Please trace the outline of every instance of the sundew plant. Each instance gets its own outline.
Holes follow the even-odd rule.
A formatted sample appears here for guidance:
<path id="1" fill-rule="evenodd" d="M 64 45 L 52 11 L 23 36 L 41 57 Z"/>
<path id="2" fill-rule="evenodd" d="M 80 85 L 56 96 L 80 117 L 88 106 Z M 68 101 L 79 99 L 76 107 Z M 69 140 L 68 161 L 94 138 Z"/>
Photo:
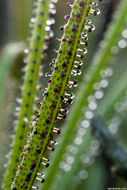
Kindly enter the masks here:
<path id="1" fill-rule="evenodd" d="M 0 37 L 1 43 L 0 66 L 0 156 L 0 182 L 2 190 L 66 190 L 86 190 L 127 189 L 127 142 L 126 137 L 127 129 L 126 125 L 127 121 L 126 117 L 127 111 L 127 67 L 126 63 L 127 55 L 127 4 L 126 0 L 72 0 L 68 1 L 52 0 L 38 0 L 18 2 L 14 0 L 11 2 L 6 3 L 2 0 L 0 5 L 1 10 L 6 9 L 1 16 L 1 22 L 2 28 Z M 3 21 L 6 17 L 6 25 Z"/>

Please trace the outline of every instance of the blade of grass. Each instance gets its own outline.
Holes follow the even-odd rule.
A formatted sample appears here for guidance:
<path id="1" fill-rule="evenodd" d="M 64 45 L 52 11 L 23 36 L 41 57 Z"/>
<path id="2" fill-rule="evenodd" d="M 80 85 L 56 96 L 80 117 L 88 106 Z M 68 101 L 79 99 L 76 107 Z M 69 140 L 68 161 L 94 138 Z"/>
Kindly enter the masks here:
<path id="1" fill-rule="evenodd" d="M 19 189 L 20 186 L 23 189 L 29 189 L 31 188 L 35 178 L 41 161 L 44 155 L 46 149 L 50 141 L 53 131 L 54 124 L 56 120 L 62 101 L 62 97 L 64 96 L 67 85 L 69 81 L 70 74 L 72 70 L 73 64 L 74 63 L 79 43 L 80 36 L 82 33 L 85 24 L 85 20 L 87 17 L 91 4 L 91 0 L 87 0 L 86 2 L 79 0 L 73 2 L 71 15 L 67 16 L 67 20 L 69 20 L 64 29 L 64 35 L 62 39 L 67 39 L 65 40 L 61 40 L 60 48 L 58 51 L 58 55 L 56 61 L 56 66 L 52 74 L 51 78 L 51 82 L 49 85 L 42 104 L 40 111 L 40 116 L 37 120 L 36 124 L 34 124 L 34 129 L 30 137 L 30 141 L 28 142 L 27 147 L 24 151 L 23 155 L 22 163 L 21 163 L 16 176 L 14 179 L 14 183 L 12 184 L 11 189 Z M 33 166 L 34 163 L 34 168 Z"/>
<path id="2" fill-rule="evenodd" d="M 42 48 L 44 44 L 44 41 L 46 33 L 45 29 L 46 25 L 46 22 L 48 18 L 49 11 L 49 6 L 50 0 L 47 0 L 43 1 L 37 1 L 37 5 L 35 21 L 30 42 L 29 59 L 27 64 L 27 68 L 22 92 L 22 100 L 20 109 L 19 116 L 16 126 L 16 132 L 15 137 L 13 143 L 13 147 L 10 159 L 9 158 L 9 163 L 6 174 L 4 184 L 4 189 L 10 189 L 10 183 L 11 179 L 15 176 L 17 163 L 19 165 L 21 161 L 21 157 L 19 160 L 19 157 L 25 144 L 30 122 L 32 112 L 32 108 L 34 99 L 34 95 L 36 87 L 36 83 L 38 75 L 39 67 L 40 59 L 41 61 Z"/>
<path id="3" fill-rule="evenodd" d="M 5 110 L 5 104 L 4 106 L 5 101 L 6 87 L 6 80 L 8 77 L 10 67 L 11 67 L 17 58 L 23 51 L 25 47 L 25 44 L 20 42 L 20 43 L 9 44 L 5 46 L 3 50 L 2 51 L 0 59 L 0 123 L 3 123 L 3 119 L 2 117 Z M 5 169 L 3 167 L 3 159 L 2 155 L 4 155 L 3 150 L 4 152 L 4 147 L 2 146 L 2 142 L 5 141 L 6 137 L 6 132 L 5 126 L 1 125 L 0 128 L 0 142 L 1 140 L 0 147 L 0 151 L 1 157 L 0 161 L 1 165 L 0 170 L 0 185 L 2 182 L 2 176 L 4 172 Z M 4 112 L 3 110 L 4 107 Z"/>

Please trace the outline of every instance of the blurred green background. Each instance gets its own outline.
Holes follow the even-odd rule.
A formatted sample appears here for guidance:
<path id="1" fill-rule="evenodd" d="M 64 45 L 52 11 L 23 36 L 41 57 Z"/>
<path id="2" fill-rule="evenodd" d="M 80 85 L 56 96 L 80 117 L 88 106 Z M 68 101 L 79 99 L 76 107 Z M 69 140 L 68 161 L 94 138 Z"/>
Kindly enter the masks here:
<path id="1" fill-rule="evenodd" d="M 35 2 L 32 0 L 11 0 L 3 1 L 5 0 L 0 0 L 0 156 L 0 182 L 1 184 L 4 172 L 7 161 L 6 155 L 9 151 L 10 145 L 12 141 L 10 136 L 14 133 L 14 122 L 16 118 L 15 113 L 14 115 L 16 104 L 16 97 L 20 97 L 20 87 L 22 83 L 22 74 L 21 70 L 24 65 L 23 60 L 25 56 L 23 52 L 24 48 L 28 46 L 27 38 L 29 38 L 30 34 L 30 29 L 29 24 L 32 17 L 33 3 Z M 110 187 L 116 187 L 127 188 L 127 181 L 121 178 L 114 175 L 110 172 L 110 168 L 111 164 L 107 157 L 102 154 L 98 154 L 92 159 L 91 164 L 87 166 L 85 165 L 83 170 L 84 172 L 82 178 L 82 170 L 72 178 L 71 184 L 67 190 L 84 190 L 82 189 L 91 190 L 104 190 Z M 96 16 L 93 22 L 96 28 L 96 29 L 93 33 L 89 35 L 89 42 L 88 53 L 84 60 L 84 64 L 82 69 L 82 73 L 86 72 L 90 65 L 93 57 L 95 53 L 99 47 L 99 42 L 102 40 L 109 23 L 111 22 L 113 13 L 119 4 L 120 0 L 104 0 L 100 8 L 101 9 L 101 13 L 97 19 Z M 126 102 L 126 94 L 125 96 L 125 102 L 118 102 L 122 108 L 119 110 L 117 109 L 109 114 L 108 118 L 104 118 L 106 123 L 112 130 L 124 147 L 127 147 L 127 119 L 126 115 L 127 111 L 127 105 L 123 106 Z M 70 9 L 66 5 L 67 0 L 59 0 L 56 6 L 57 13 L 54 17 L 56 22 L 52 27 L 54 33 L 54 37 L 50 41 L 50 47 L 47 51 L 48 57 L 43 63 L 45 67 L 44 72 L 50 71 L 49 64 L 56 55 L 51 51 L 55 48 L 56 50 L 59 46 L 59 43 L 55 41 L 56 37 L 60 38 L 62 34 L 59 28 L 62 24 L 66 23 L 64 16 L 70 12 Z M 110 92 L 113 86 L 127 68 L 126 59 L 127 61 L 127 45 L 123 48 L 119 48 L 118 52 L 111 61 L 111 64 L 114 71 L 114 75 L 109 79 L 109 85 L 105 92 L 105 97 L 100 101 L 100 105 L 101 105 Z M 65 178 L 67 171 L 60 169 L 55 182 L 54 183 L 52 189 L 59 189 L 60 185 L 64 186 L 64 181 L 61 181 L 61 175 Z M 110 126 L 114 117 L 120 120 L 117 120 L 115 129 Z M 39 80 L 39 83 L 44 86 L 48 85 L 47 84 L 47 79 L 44 79 L 43 82 Z M 79 85 L 80 87 L 80 82 L 82 79 L 82 75 L 78 77 Z M 73 90 L 76 94 L 78 87 Z M 80 180 L 76 177 L 77 175 L 81 176 Z M 119 40 L 123 39 L 121 35 Z M 125 29 L 127 28 L 126 24 Z"/>

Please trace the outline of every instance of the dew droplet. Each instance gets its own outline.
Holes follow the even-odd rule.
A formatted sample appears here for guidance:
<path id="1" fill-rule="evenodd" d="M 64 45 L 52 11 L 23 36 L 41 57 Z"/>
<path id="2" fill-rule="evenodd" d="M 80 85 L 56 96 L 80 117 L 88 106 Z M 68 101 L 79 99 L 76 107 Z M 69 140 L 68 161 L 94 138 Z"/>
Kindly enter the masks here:
<path id="1" fill-rule="evenodd" d="M 118 125 L 114 124 L 116 123 L 111 123 L 108 127 L 111 133 L 114 134 L 118 131 Z"/>
<path id="2" fill-rule="evenodd" d="M 105 73 L 107 77 L 111 77 L 113 74 L 113 70 L 111 68 L 107 68 L 105 71 Z"/>
<path id="3" fill-rule="evenodd" d="M 123 108 L 121 102 L 117 102 L 114 106 L 114 108 L 116 112 L 122 112 Z"/>
<path id="4" fill-rule="evenodd" d="M 89 95 L 91 96 L 88 96 L 88 102 L 91 102 L 95 101 L 95 97 L 93 95 Z"/>
<path id="5" fill-rule="evenodd" d="M 20 107 L 16 107 L 15 111 L 16 109 L 16 111 L 20 111 Z"/>
<path id="6" fill-rule="evenodd" d="M 117 54 L 119 53 L 119 48 L 116 46 L 114 46 L 111 48 L 111 52 L 116 55 Z"/>
<path id="7" fill-rule="evenodd" d="M 126 29 L 122 31 L 122 36 L 125 38 L 127 38 L 127 29 Z"/>
<path id="8" fill-rule="evenodd" d="M 59 1 L 57 0 L 52 0 L 53 3 L 57 3 Z"/>
<path id="9" fill-rule="evenodd" d="M 75 144 L 78 145 L 82 144 L 83 140 L 81 137 L 76 137 L 74 141 Z"/>
<path id="10" fill-rule="evenodd" d="M 95 110 L 97 109 L 97 106 L 96 102 L 90 102 L 88 106 L 90 110 L 94 111 Z"/>
<path id="11" fill-rule="evenodd" d="M 85 47 L 83 50 L 84 55 L 85 54 L 87 54 L 87 49 Z"/>
<path id="12" fill-rule="evenodd" d="M 36 19 L 35 21 L 35 18 L 31 18 L 30 22 L 31 20 L 31 23 L 35 23 Z"/>
<path id="13" fill-rule="evenodd" d="M 28 54 L 29 52 L 28 48 L 27 50 L 26 48 L 24 51 L 25 54 Z"/>
<path id="14" fill-rule="evenodd" d="M 88 118 L 88 120 L 93 118 L 94 116 L 93 112 L 88 110 L 88 111 L 85 112 L 85 116 L 87 120 Z"/>
<path id="15" fill-rule="evenodd" d="M 81 126 L 84 128 L 88 128 L 90 125 L 90 121 L 88 120 L 84 120 L 81 122 Z"/>
<path id="16" fill-rule="evenodd" d="M 67 164 L 65 164 L 64 163 L 63 168 L 65 171 L 70 171 L 71 169 L 71 165 Z"/>
<path id="17" fill-rule="evenodd" d="M 50 26 L 46 26 L 45 29 L 47 32 L 51 30 Z"/>
<path id="18" fill-rule="evenodd" d="M 47 26 L 48 25 L 51 25 L 52 23 L 50 19 L 46 21 Z"/>
<path id="19" fill-rule="evenodd" d="M 50 9 L 54 9 L 55 7 L 56 6 L 52 3 L 50 3 L 49 7 Z"/>
<path id="20" fill-rule="evenodd" d="M 51 8 L 50 13 L 54 15 L 55 13 L 56 15 L 56 9 L 52 9 Z"/>
<path id="21" fill-rule="evenodd" d="M 84 128 L 80 128 L 77 133 L 77 136 L 81 136 L 80 137 L 84 135 L 86 133 L 86 129 Z"/>
<path id="22" fill-rule="evenodd" d="M 98 140 L 93 140 L 91 143 L 92 148 L 96 150 L 99 148 L 100 144 Z"/>
<path id="23" fill-rule="evenodd" d="M 49 36 L 51 39 L 54 35 L 53 31 L 51 29 L 49 32 Z"/>
<path id="24" fill-rule="evenodd" d="M 107 87 L 109 83 L 108 80 L 104 79 L 100 81 L 100 85 L 102 88 L 106 88 Z"/>
<path id="25" fill-rule="evenodd" d="M 125 48 L 127 45 L 126 41 L 122 39 L 122 41 L 121 39 L 118 43 L 119 48 Z"/>
<path id="26" fill-rule="evenodd" d="M 27 123 L 28 123 L 28 118 L 26 117 L 25 116 L 23 120 Z"/>
<path id="27" fill-rule="evenodd" d="M 105 70 L 101 70 L 100 73 L 101 78 L 105 78 L 106 76 Z"/>
<path id="28" fill-rule="evenodd" d="M 95 97 L 96 99 L 100 99 L 103 98 L 104 94 L 103 91 L 96 91 L 95 93 Z"/>
<path id="29" fill-rule="evenodd" d="M 95 26 L 93 25 L 91 25 L 92 32 L 93 31 L 95 30 Z"/>
<path id="30" fill-rule="evenodd" d="M 85 154 L 84 154 L 80 156 L 80 159 L 83 164 L 89 165 L 90 161 L 90 157 Z"/>
<path id="31" fill-rule="evenodd" d="M 96 11 L 98 16 L 101 12 L 100 9 L 97 9 Z"/>
<path id="32" fill-rule="evenodd" d="M 67 20 L 69 20 L 70 19 L 70 15 L 66 15 L 64 18 Z"/>
<path id="33" fill-rule="evenodd" d="M 95 90 L 99 90 L 100 88 L 100 84 L 101 83 L 97 82 L 93 85 L 93 87 Z"/>
<path id="34" fill-rule="evenodd" d="M 70 145 L 67 147 L 67 151 L 70 153 L 71 151 L 72 154 L 76 154 L 78 152 L 78 148 L 76 146 Z"/>
<path id="35" fill-rule="evenodd" d="M 81 170 L 79 173 L 80 180 L 81 179 L 86 179 L 88 176 L 88 172 L 85 170 Z"/>
<path id="36" fill-rule="evenodd" d="M 74 162 L 74 158 L 72 156 L 68 156 L 66 159 L 66 160 L 68 164 L 72 164 Z"/>

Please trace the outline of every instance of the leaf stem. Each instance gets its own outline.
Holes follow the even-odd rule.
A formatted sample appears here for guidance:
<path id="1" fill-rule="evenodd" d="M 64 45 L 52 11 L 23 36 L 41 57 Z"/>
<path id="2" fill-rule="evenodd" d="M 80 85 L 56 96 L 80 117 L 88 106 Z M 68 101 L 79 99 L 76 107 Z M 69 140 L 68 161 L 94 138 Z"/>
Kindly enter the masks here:
<path id="1" fill-rule="evenodd" d="M 16 126 L 16 132 L 13 144 L 13 148 L 11 154 L 8 167 L 5 178 L 4 185 L 4 189 L 10 189 L 10 180 L 15 176 L 17 163 L 19 165 L 21 161 L 21 157 L 19 160 L 19 157 L 25 144 L 30 122 L 32 112 L 32 108 L 34 99 L 34 93 L 35 93 L 37 77 L 38 77 L 39 65 L 41 59 L 41 55 L 42 47 L 43 46 L 46 32 L 45 31 L 46 22 L 48 15 L 49 4 L 50 0 L 46 0 L 44 1 L 38 1 L 37 3 L 37 7 L 35 20 L 34 27 L 32 32 L 32 36 L 30 42 L 29 54 L 27 66 L 27 69 L 23 86 L 22 95 L 21 105 L 20 109 L 19 116 Z"/>
<path id="2" fill-rule="evenodd" d="M 64 27 L 64 34 L 62 38 L 60 47 L 58 51 L 58 55 L 56 61 L 55 69 L 52 74 L 51 78 L 51 82 L 48 87 L 48 89 L 45 94 L 45 98 L 44 98 L 40 112 L 40 117 L 38 118 L 28 144 L 26 150 L 24 150 L 22 162 L 19 167 L 17 174 L 11 187 L 11 189 L 19 189 L 19 187 L 23 189 L 30 189 L 36 176 L 37 171 L 42 158 L 43 158 L 45 151 L 54 132 L 56 132 L 59 130 L 53 128 L 55 122 L 60 108 L 63 100 L 62 98 L 64 95 L 67 85 L 69 81 L 69 77 L 73 66 L 77 50 L 79 43 L 80 36 L 84 27 L 85 22 L 90 6 L 91 0 L 84 1 L 76 0 L 73 5 L 71 15 L 67 17 L 68 23 Z M 42 178 L 40 182 L 45 182 Z M 54 150 L 51 147 L 49 148 Z"/>

